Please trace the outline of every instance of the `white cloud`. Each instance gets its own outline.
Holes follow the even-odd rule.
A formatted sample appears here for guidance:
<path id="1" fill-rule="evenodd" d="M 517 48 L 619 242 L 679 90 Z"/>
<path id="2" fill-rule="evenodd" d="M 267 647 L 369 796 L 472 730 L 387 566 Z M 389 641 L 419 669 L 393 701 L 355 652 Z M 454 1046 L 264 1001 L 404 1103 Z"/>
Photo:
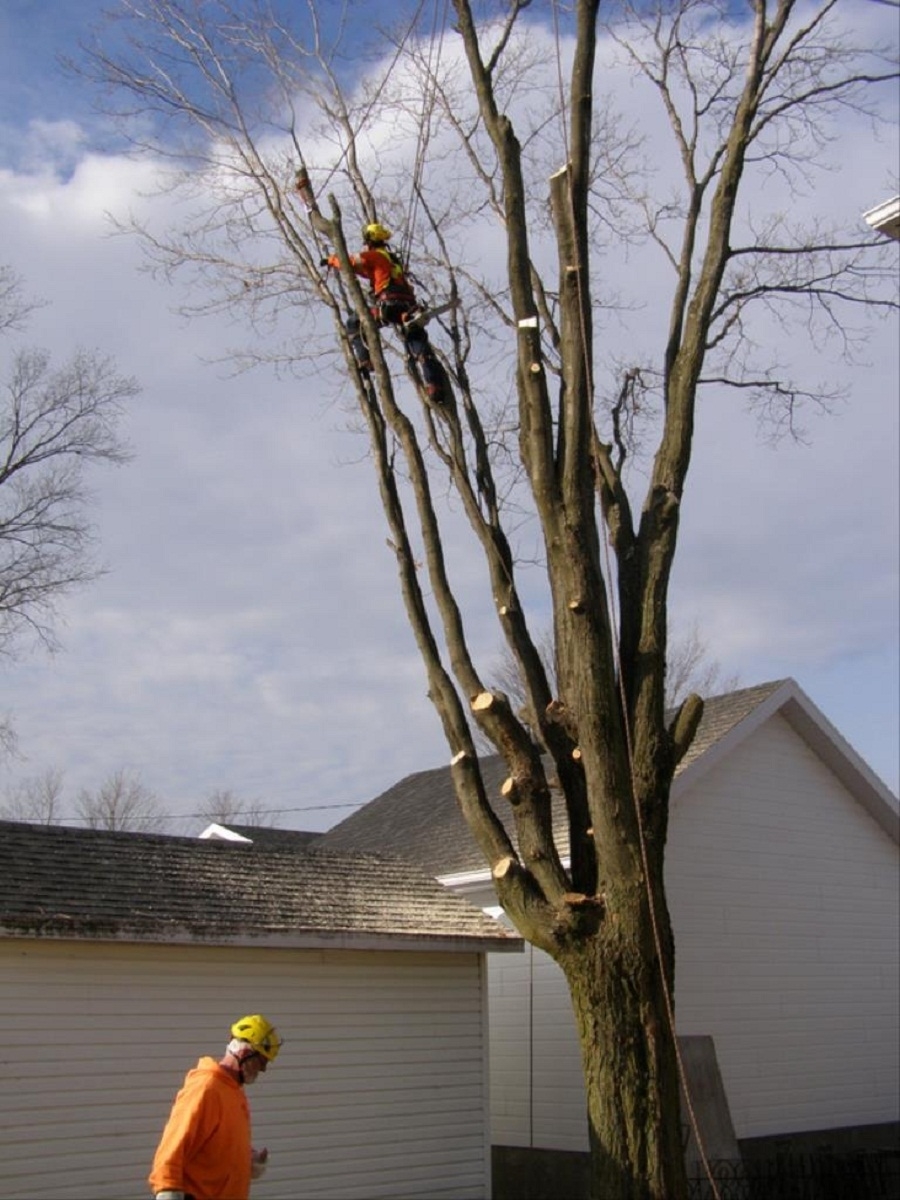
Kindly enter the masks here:
<path id="1" fill-rule="evenodd" d="M 51 660 L 36 651 L 4 669 L 7 704 L 19 729 L 25 762 L 0 765 L 0 783 L 53 765 L 64 769 L 71 794 L 123 765 L 136 769 L 175 811 L 189 812 L 216 787 L 284 808 L 364 802 L 408 772 L 443 762 L 447 753 L 402 608 L 374 480 L 360 441 L 345 432 L 339 375 L 309 366 L 303 380 L 280 380 L 265 371 L 234 378 L 200 360 L 222 354 L 242 333 L 223 320 L 186 323 L 169 310 L 184 294 L 143 274 L 135 242 L 110 235 L 104 213 L 138 207 L 165 222 L 167 200 L 146 201 L 154 164 L 81 152 L 78 131 L 66 124 L 41 131 L 43 150 L 29 169 L 0 172 L 0 201 L 11 261 L 31 290 L 53 302 L 36 314 L 28 337 L 62 357 L 78 343 L 103 348 L 145 387 L 126 420 L 137 458 L 117 472 L 94 475 L 100 548 L 110 574 L 61 606 L 63 651 Z M 732 398 L 710 395 L 701 409 L 674 587 L 675 618 L 698 626 L 727 671 L 739 669 L 745 683 L 792 673 L 883 775 L 896 775 L 895 745 L 878 714 L 892 702 L 884 682 L 896 657 L 897 533 L 896 328 L 883 326 L 870 349 L 871 367 L 853 373 L 851 402 L 836 415 L 811 422 L 813 446 L 768 448 Z M 827 192 L 828 203 L 860 211 L 880 198 L 882 167 L 869 159 L 845 171 Z M 488 593 L 480 557 L 456 531 L 450 559 L 470 603 Z M 616 262 L 611 284 L 655 291 L 666 273 L 659 263 L 635 254 Z M 609 321 L 608 342 L 628 346 L 660 316 L 652 311 Z M 294 826 L 326 827 L 347 810 L 320 808 L 284 817 Z M 500 640 L 486 611 L 479 611 L 473 638 L 490 656 Z M 461 248 L 470 257 L 497 252 L 493 230 Z M 859 691 L 883 705 L 841 702 Z M 540 593 L 539 572 L 526 574 L 527 592 Z"/>

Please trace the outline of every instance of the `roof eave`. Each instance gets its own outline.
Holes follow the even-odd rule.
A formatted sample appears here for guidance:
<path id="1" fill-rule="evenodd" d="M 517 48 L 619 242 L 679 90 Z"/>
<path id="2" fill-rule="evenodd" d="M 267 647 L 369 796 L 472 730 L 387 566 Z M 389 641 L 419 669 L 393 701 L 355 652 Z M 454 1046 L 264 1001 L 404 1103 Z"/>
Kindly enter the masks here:
<path id="1" fill-rule="evenodd" d="M 0 937 L 25 940 L 130 944 L 181 945 L 251 949 L 300 950 L 313 949 L 461 953 L 520 952 L 524 945 L 521 938 L 498 930 L 498 934 L 481 936 L 464 935 L 298 931 L 270 932 L 257 935 L 242 933 L 228 935 L 216 932 L 205 935 L 185 930 L 146 930 L 124 929 L 105 931 L 84 931 L 76 928 L 45 930 L 0 924 Z"/>
<path id="2" fill-rule="evenodd" d="M 872 229 L 896 240 L 900 240 L 900 194 L 874 207 L 863 214 L 863 218 Z"/>

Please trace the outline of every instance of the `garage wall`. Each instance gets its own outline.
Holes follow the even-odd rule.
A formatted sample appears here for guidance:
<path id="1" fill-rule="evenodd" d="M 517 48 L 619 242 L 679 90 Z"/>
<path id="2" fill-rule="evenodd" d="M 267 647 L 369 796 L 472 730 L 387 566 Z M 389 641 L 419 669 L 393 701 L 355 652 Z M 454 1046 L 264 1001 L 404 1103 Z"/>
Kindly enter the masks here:
<path id="1" fill-rule="evenodd" d="M 679 1033 L 713 1035 L 738 1138 L 897 1121 L 900 1114 L 900 904 L 898 847 L 780 715 L 768 721 L 674 804 L 667 854 L 668 895 L 676 936 L 676 993 Z"/>
<path id="2" fill-rule="evenodd" d="M 5 1031 L 4 1084 L 0 1098 L 0 1197 L 41 1200 L 147 1196 L 146 1174 L 172 1099 L 186 1071 L 203 1054 L 221 1055 L 231 1021 L 247 1012 L 263 1011 L 287 1039 L 277 1063 L 250 1091 L 255 1145 L 270 1148 L 270 1170 L 254 1187 L 254 1200 L 446 1196 L 458 1200 L 486 1197 L 490 1188 L 483 966 L 478 954 L 249 950 L 7 940 L 0 943 L 0 1022 Z"/>

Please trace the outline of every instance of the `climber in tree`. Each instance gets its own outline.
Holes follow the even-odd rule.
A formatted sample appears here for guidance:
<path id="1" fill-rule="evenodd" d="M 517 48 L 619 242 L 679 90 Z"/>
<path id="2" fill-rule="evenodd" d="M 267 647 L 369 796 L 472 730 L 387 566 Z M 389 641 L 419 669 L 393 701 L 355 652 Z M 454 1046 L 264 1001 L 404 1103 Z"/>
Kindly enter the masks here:
<path id="1" fill-rule="evenodd" d="M 418 364 L 426 391 L 430 399 L 439 403 L 444 399 L 444 371 L 435 356 L 424 327 L 416 321 L 420 311 L 414 291 L 400 259 L 386 246 L 393 234 L 384 226 L 377 222 L 364 225 L 362 232 L 365 249 L 349 258 L 354 272 L 367 280 L 371 288 L 370 309 L 375 320 L 381 325 L 394 325 L 400 332 L 410 356 Z M 361 369 L 366 370 L 371 366 L 368 349 L 362 337 L 358 315 L 352 313 L 346 323 L 354 355 Z M 323 259 L 321 265 L 339 269 L 340 264 L 336 255 Z"/>

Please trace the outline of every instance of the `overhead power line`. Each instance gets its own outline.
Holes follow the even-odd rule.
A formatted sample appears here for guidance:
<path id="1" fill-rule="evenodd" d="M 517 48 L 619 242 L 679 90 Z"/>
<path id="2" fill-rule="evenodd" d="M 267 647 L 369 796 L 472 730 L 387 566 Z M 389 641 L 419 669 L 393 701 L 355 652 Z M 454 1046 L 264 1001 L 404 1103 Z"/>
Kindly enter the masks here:
<path id="1" fill-rule="evenodd" d="M 335 802 L 326 804 L 261 809 L 254 806 L 251 810 L 237 810 L 224 820 L 224 824 L 230 820 L 240 823 L 242 817 L 256 818 L 295 813 L 300 813 L 342 809 L 354 809 L 360 807 L 363 802 Z M 151 817 L 155 820 L 170 820 L 198 819 L 216 820 L 207 812 L 154 812 Z M 68 816 L 55 816 L 49 821 L 37 819 L 25 823 L 68 825 L 92 821 L 97 818 L 81 814 Z"/>

